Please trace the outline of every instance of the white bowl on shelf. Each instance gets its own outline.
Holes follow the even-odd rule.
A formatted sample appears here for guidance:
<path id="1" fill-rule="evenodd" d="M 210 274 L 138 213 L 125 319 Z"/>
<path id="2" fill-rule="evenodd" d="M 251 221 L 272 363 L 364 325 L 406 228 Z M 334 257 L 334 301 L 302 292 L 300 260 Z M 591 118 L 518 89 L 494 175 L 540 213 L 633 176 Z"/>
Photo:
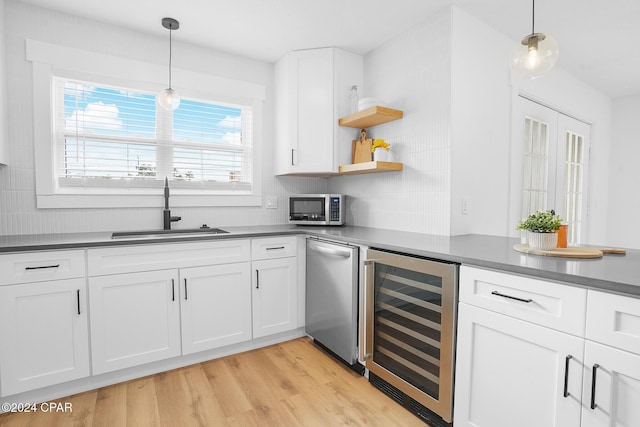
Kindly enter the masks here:
<path id="1" fill-rule="evenodd" d="M 363 98 L 358 101 L 358 111 L 362 111 L 375 106 L 379 105 L 379 101 L 375 98 Z"/>

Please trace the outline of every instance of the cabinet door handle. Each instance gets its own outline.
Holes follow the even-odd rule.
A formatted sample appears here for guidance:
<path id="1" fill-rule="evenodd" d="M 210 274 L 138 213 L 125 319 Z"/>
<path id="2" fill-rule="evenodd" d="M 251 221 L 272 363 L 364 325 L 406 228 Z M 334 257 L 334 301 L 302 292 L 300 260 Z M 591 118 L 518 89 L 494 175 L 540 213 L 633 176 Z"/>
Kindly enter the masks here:
<path id="1" fill-rule="evenodd" d="M 505 298 L 511 299 L 527 303 L 529 303 L 533 302 L 533 300 L 529 298 L 529 299 L 518 298 L 518 297 L 513 296 L 500 293 L 497 291 L 492 291 L 491 294 Z"/>
<path id="2" fill-rule="evenodd" d="M 188 298 L 187 284 L 187 280 L 185 277 L 184 282 L 185 298 L 186 301 Z"/>
<path id="3" fill-rule="evenodd" d="M 293 167 L 294 163 L 294 149 L 291 149 L 291 164 Z"/>
<path id="4" fill-rule="evenodd" d="M 77 314 L 80 315 L 81 313 L 80 293 L 80 289 L 77 289 L 76 293 L 77 301 Z"/>
<path id="5" fill-rule="evenodd" d="M 567 355 L 565 359 L 565 368 L 564 383 L 564 387 L 563 396 L 566 398 L 570 396 L 570 394 L 568 391 L 568 386 L 569 366 L 570 360 L 572 359 L 572 355 Z"/>
<path id="6" fill-rule="evenodd" d="M 259 270 L 256 269 L 256 289 L 259 289 Z"/>
<path id="7" fill-rule="evenodd" d="M 274 250 L 278 250 L 286 248 L 284 246 L 280 246 L 278 247 L 270 247 L 266 248 L 267 251 Z"/>
<path id="8" fill-rule="evenodd" d="M 171 279 L 172 285 L 172 301 L 175 301 L 175 280 L 173 279 Z"/>
<path id="9" fill-rule="evenodd" d="M 60 267 L 60 263 L 55 265 L 37 266 L 33 267 L 29 266 L 25 267 L 25 270 L 32 270 L 45 269 L 56 268 Z"/>
<path id="10" fill-rule="evenodd" d="M 599 364 L 594 364 L 592 370 L 592 380 L 591 393 L 591 397 L 590 408 L 594 411 L 597 406 L 596 402 L 595 404 L 596 384 L 596 379 L 597 369 L 599 368 Z"/>

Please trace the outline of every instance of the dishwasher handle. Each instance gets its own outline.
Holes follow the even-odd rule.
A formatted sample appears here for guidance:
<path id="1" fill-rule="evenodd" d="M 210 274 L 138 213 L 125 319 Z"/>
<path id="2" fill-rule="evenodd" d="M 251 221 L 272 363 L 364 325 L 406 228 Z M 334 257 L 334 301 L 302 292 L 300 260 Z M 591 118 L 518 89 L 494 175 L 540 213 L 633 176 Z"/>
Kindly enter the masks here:
<path id="1" fill-rule="evenodd" d="M 314 251 L 329 255 L 331 255 L 346 258 L 350 258 L 352 251 L 347 249 L 343 249 L 336 247 L 330 247 L 322 246 L 314 242 L 310 242 L 307 249 Z"/>

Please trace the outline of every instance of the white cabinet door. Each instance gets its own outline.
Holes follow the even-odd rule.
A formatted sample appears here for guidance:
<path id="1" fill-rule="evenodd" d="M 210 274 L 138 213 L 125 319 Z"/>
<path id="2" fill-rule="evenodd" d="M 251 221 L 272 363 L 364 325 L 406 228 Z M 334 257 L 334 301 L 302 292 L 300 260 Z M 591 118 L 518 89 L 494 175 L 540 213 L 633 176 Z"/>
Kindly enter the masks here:
<path id="1" fill-rule="evenodd" d="M 180 355 L 180 319 L 178 270 L 155 271 L 104 276 L 89 278 L 90 296 L 91 341 L 93 370 L 95 375 Z"/>
<path id="2" fill-rule="evenodd" d="M 635 354 L 587 341 L 585 351 L 585 381 L 583 397 L 582 427 L 630 427 L 640 425 L 640 355 Z M 592 386 L 595 378 L 595 388 Z"/>
<path id="3" fill-rule="evenodd" d="M 247 262 L 224 265 L 189 268 L 180 270 L 180 296 L 182 308 L 182 348 L 183 354 L 187 354 L 250 340 L 251 336 L 251 297 L 250 264 Z"/>
<path id="4" fill-rule="evenodd" d="M 86 284 L 84 278 L 71 279 L 6 286 L 0 286 L 0 334 L 2 341 L 0 348 L 0 381 L 2 397 L 88 376 L 89 366 L 88 329 L 86 300 Z"/>
<path id="5" fill-rule="evenodd" d="M 275 69 L 276 111 L 276 174 L 293 174 L 336 173 L 339 164 L 351 164 L 351 140 L 359 138 L 359 130 L 338 127 L 338 118 L 349 114 L 349 95 L 351 85 L 357 85 L 362 89 L 363 71 L 363 57 L 335 48 L 322 48 L 290 52 L 277 63 Z"/>
<path id="6" fill-rule="evenodd" d="M 253 319 L 253 337 L 257 338 L 297 328 L 297 314 L 298 310 L 297 303 L 297 258 L 291 257 L 278 259 L 254 261 L 252 265 Z"/>
<path id="7" fill-rule="evenodd" d="M 584 340 L 567 334 L 465 304 L 460 302 L 458 322 L 455 405 L 454 422 L 457 427 L 538 427 L 542 426 L 575 427 L 580 425 L 580 403 L 582 387 L 582 359 Z M 565 398 L 565 376 L 567 394 Z"/>

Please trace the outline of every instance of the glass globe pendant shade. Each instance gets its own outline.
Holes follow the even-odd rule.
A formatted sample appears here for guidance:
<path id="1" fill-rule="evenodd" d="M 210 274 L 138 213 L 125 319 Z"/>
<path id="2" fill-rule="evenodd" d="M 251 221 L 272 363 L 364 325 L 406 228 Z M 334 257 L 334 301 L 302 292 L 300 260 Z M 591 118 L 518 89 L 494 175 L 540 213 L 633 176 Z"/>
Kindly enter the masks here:
<path id="1" fill-rule="evenodd" d="M 168 110 L 174 110 L 178 108 L 180 104 L 181 100 L 179 96 L 176 91 L 171 88 L 167 88 L 160 92 L 157 97 L 157 102 L 163 109 Z"/>
<path id="2" fill-rule="evenodd" d="M 513 48 L 510 58 L 510 67 L 513 73 L 521 78 L 528 79 L 534 79 L 546 73 L 553 67 L 557 60 L 559 55 L 559 49 L 557 41 L 551 36 L 541 33 L 532 33 L 524 38 Z"/>

